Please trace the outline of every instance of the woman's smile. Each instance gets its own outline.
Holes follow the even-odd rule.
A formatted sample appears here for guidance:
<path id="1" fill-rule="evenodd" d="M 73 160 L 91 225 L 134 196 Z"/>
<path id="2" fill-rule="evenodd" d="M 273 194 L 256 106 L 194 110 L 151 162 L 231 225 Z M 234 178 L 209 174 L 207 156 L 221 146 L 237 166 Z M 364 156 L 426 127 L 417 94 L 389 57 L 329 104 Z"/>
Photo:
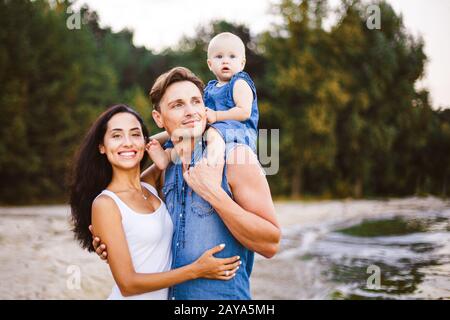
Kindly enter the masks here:
<path id="1" fill-rule="evenodd" d="M 118 154 L 121 158 L 128 159 L 134 159 L 137 155 L 137 151 L 135 150 L 127 150 L 125 151 L 119 151 Z"/>

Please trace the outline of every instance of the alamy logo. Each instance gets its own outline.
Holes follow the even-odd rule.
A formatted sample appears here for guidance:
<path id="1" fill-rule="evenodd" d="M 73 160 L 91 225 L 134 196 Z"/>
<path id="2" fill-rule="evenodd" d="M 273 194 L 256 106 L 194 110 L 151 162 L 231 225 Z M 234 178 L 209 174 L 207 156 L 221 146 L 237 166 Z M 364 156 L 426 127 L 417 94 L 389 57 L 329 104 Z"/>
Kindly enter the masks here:
<path id="1" fill-rule="evenodd" d="M 69 265 L 67 268 L 66 273 L 69 274 L 69 275 L 66 281 L 66 285 L 67 289 L 72 290 L 80 290 L 81 288 L 81 270 L 79 266 L 75 265 Z"/>
<path id="2" fill-rule="evenodd" d="M 381 29 L 381 11 L 379 6 L 377 5 L 369 5 L 366 11 L 369 16 L 367 19 L 366 24 L 367 28 L 371 30 L 376 29 Z"/>
<path id="3" fill-rule="evenodd" d="M 367 273 L 372 275 L 368 277 L 366 285 L 368 289 L 374 290 L 378 290 L 381 289 L 381 270 L 379 266 L 375 265 L 369 265 L 367 269 Z"/>
<path id="4" fill-rule="evenodd" d="M 74 0 L 49 0 L 50 4 L 53 5 L 58 4 L 62 4 L 66 2 L 70 4 L 66 9 L 66 13 L 68 16 L 66 20 L 66 27 L 70 30 L 80 30 L 82 25 L 81 12 L 80 10 L 76 11 L 74 11 L 72 4 L 76 1 Z"/>
<path id="5" fill-rule="evenodd" d="M 73 30 L 75 29 L 80 30 L 81 28 L 81 15 L 80 11 L 76 12 L 73 11 L 72 7 L 68 7 L 66 13 L 69 14 L 70 14 L 66 21 L 66 25 L 69 30 Z"/>

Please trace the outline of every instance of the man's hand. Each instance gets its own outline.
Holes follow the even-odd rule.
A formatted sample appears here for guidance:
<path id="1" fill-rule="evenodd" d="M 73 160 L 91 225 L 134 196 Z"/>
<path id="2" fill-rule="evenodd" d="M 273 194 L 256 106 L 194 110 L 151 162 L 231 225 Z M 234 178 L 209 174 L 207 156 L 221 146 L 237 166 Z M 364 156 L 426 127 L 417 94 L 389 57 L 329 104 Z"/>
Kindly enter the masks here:
<path id="1" fill-rule="evenodd" d="M 201 160 L 183 174 L 184 179 L 188 185 L 192 188 L 194 192 L 204 199 L 209 202 L 216 197 L 219 193 L 223 191 L 221 187 L 222 178 L 223 166 L 209 166 L 207 159 L 203 158 Z"/>
<path id="2" fill-rule="evenodd" d="M 217 112 L 209 108 L 205 107 L 206 111 L 207 118 L 207 122 L 210 124 L 215 123 L 217 120 Z"/>
<path id="3" fill-rule="evenodd" d="M 95 251 L 99 257 L 107 263 L 108 263 L 107 256 L 106 245 L 101 243 L 101 242 L 100 238 L 95 236 L 93 233 L 92 225 L 89 225 L 89 229 L 92 235 L 92 240 L 93 238 L 92 244 L 93 246 Z"/>

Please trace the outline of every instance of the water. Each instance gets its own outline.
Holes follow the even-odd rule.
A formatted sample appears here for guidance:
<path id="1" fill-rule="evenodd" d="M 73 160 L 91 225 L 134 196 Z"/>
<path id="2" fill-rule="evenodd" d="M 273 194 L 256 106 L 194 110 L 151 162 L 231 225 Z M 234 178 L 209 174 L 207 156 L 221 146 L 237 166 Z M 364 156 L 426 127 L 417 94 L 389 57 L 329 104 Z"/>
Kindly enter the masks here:
<path id="1" fill-rule="evenodd" d="M 320 261 L 328 265 L 327 276 L 338 285 L 331 295 L 332 298 L 343 299 L 361 299 L 374 298 L 378 299 L 419 298 L 450 298 L 450 224 L 448 218 L 439 216 L 429 217 L 397 217 L 385 220 L 365 221 L 358 225 L 332 232 L 314 246 L 312 254 Z M 379 269 L 380 279 L 377 284 L 374 276 L 368 283 L 367 279 Z M 368 270 L 368 265 L 373 267 Z"/>
<path id="2" fill-rule="evenodd" d="M 259 260 L 257 265 L 261 270 L 255 269 L 256 276 L 264 279 L 263 283 L 257 283 L 257 288 L 253 290 L 255 298 L 280 299 L 450 299 L 450 212 L 447 205 L 431 209 L 423 206 L 386 206 L 385 211 L 379 206 L 377 212 L 371 211 L 371 215 L 366 213 L 359 215 L 353 212 L 350 216 L 337 214 L 338 218 L 305 226 L 295 226 L 284 230 L 281 251 L 275 260 Z M 272 289 L 264 291 L 264 286 Z M 354 207 L 351 211 L 358 211 Z"/>
<path id="3" fill-rule="evenodd" d="M 418 198 L 394 199 L 383 201 L 372 200 L 324 201 L 311 203 L 297 202 L 276 203 L 275 207 L 282 227 L 283 235 L 280 251 L 273 259 L 265 259 L 257 255 L 251 278 L 252 294 L 254 299 L 450 299 L 450 200 L 431 198 Z M 69 208 L 64 206 L 0 208 L 0 299 L 106 299 L 112 286 L 112 278 L 108 266 L 95 255 L 82 250 L 74 240 L 68 221 Z M 66 285 L 71 274 L 67 272 L 74 266 L 79 267 L 81 278 L 81 289 L 73 290 Z M 369 279 L 378 268 L 380 272 L 380 287 L 371 287 L 377 282 Z"/>

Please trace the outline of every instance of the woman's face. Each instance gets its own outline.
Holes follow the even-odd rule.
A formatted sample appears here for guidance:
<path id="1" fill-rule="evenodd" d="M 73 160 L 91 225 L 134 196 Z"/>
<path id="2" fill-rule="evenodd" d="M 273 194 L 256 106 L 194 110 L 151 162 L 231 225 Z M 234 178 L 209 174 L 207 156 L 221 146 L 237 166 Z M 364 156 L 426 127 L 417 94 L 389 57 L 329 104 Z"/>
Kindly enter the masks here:
<path id="1" fill-rule="evenodd" d="M 105 154 L 112 166 L 124 169 L 139 167 L 141 161 L 144 155 L 146 145 L 142 130 L 140 123 L 136 117 L 129 113 L 118 113 L 111 118 L 108 123 L 106 132 L 103 140 L 103 144 L 99 146 L 100 153 Z"/>

